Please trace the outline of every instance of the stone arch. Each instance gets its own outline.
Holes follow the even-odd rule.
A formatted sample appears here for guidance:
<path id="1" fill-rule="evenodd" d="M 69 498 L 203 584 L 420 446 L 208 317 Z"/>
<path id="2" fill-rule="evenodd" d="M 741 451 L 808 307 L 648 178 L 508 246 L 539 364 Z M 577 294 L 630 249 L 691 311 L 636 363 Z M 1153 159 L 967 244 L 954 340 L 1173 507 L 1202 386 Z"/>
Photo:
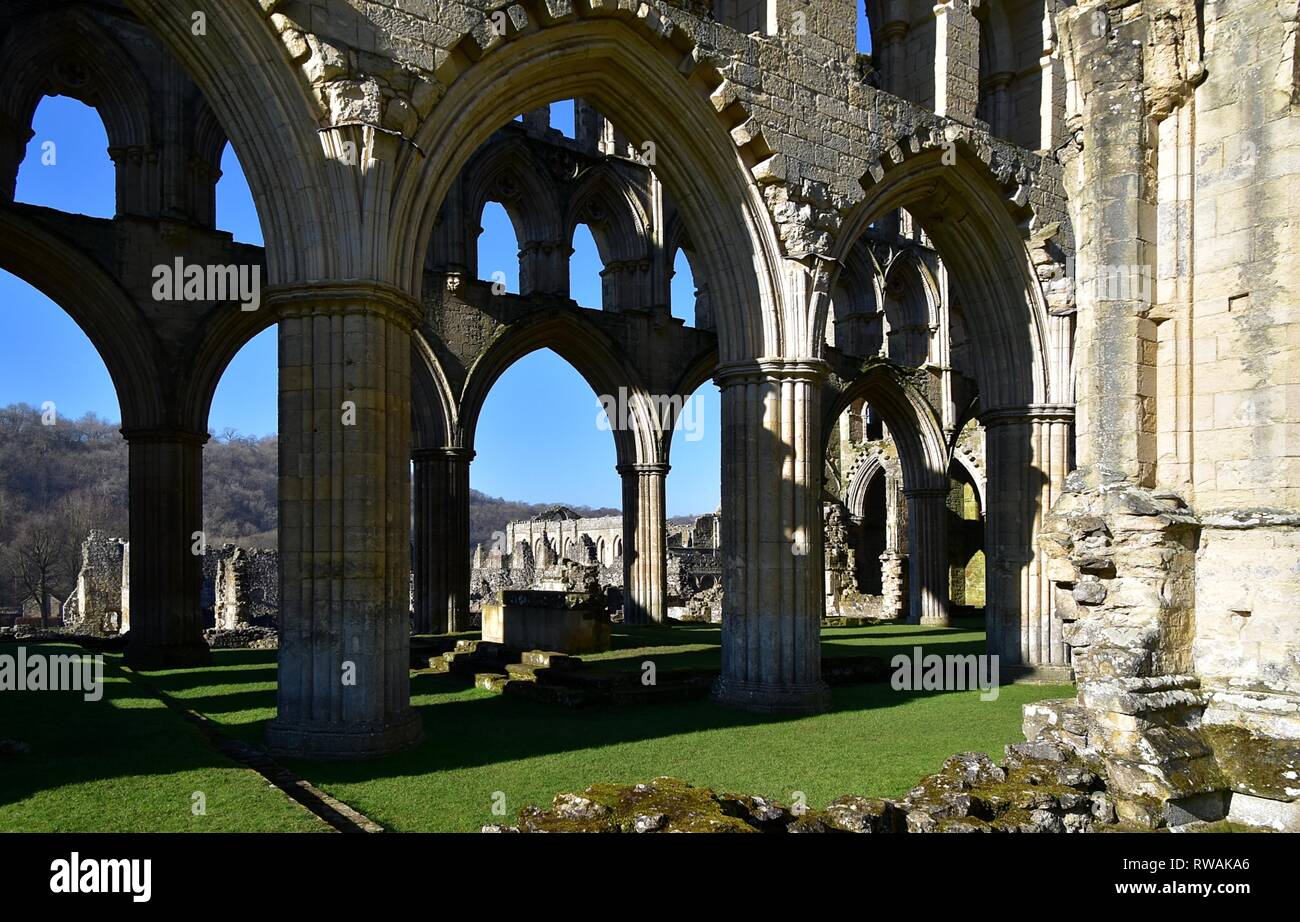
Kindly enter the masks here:
<path id="1" fill-rule="evenodd" d="M 463 441 L 463 433 L 458 429 L 455 399 L 443 369 L 430 343 L 421 330 L 416 329 L 412 337 L 411 385 L 412 397 L 412 448 L 459 447 Z"/>
<path id="2" fill-rule="evenodd" d="M 617 346 L 601 331 L 584 321 L 570 309 L 557 308 L 539 312 L 498 332 L 469 368 L 459 403 L 458 423 L 464 433 L 465 446 L 472 449 L 478 418 L 488 394 L 499 376 L 517 360 L 538 349 L 549 348 L 571 365 L 587 382 L 598 397 L 610 396 L 616 401 L 625 393 L 629 426 L 621 427 L 616 420 L 610 420 L 618 464 L 659 460 L 659 441 L 647 410 L 652 404 L 634 369 L 620 357 Z"/>
<path id="3" fill-rule="evenodd" d="M 692 39 L 646 6 L 641 17 L 625 10 L 596 11 L 580 8 L 554 17 L 544 5 L 529 3 L 512 8 L 520 14 L 505 36 L 474 31 L 457 44 L 438 73 L 447 90 L 414 139 L 426 159 L 404 150 L 392 224 L 410 230 L 401 247 L 399 271 L 414 290 L 438 209 L 466 155 L 513 115 L 562 98 L 582 97 L 637 142 L 650 138 L 673 157 L 661 157 L 655 169 L 686 218 L 701 257 L 701 274 L 713 296 L 723 355 L 737 359 L 782 354 L 783 300 L 779 245 L 764 204 L 748 172 L 772 153 L 760 135 L 729 132 L 748 118 L 714 66 L 691 57 Z"/>
<path id="4" fill-rule="evenodd" d="M 828 344 L 850 355 L 867 356 L 880 354 L 883 346 L 883 333 L 880 310 L 884 297 L 882 282 L 884 274 L 874 254 L 863 237 L 849 250 L 830 296 L 830 309 L 827 316 L 827 332 L 823 335 Z M 830 327 L 834 323 L 834 343 L 830 343 Z"/>
<path id="5" fill-rule="evenodd" d="M 863 516 L 868 492 L 873 484 L 874 479 L 884 473 L 884 453 L 878 448 L 873 448 L 860 456 L 848 479 L 848 487 L 846 491 L 845 506 L 849 513 L 859 518 Z"/>
<path id="6" fill-rule="evenodd" d="M 829 433 L 842 412 L 858 399 L 863 398 L 880 411 L 897 448 L 907 490 L 945 488 L 949 454 L 940 421 L 927 401 L 893 364 L 881 361 L 871 364 L 853 381 L 836 386 L 828 383 L 822 432 Z"/>
<path id="7" fill-rule="evenodd" d="M 986 486 L 985 473 L 975 457 L 967 450 L 959 446 L 954 449 L 952 463 L 963 470 L 970 479 L 971 484 L 975 490 L 981 513 L 985 513 L 987 509 Z"/>
<path id="8" fill-rule="evenodd" d="M 192 184 L 191 200 L 189 204 L 192 217 L 198 223 L 207 227 L 215 227 L 217 218 L 216 209 L 216 186 L 222 175 L 221 164 L 224 152 L 229 140 L 215 113 L 200 92 L 195 92 L 189 108 L 192 125 L 192 149 L 194 153 L 191 170 L 196 172 L 204 166 L 209 171 L 205 182 Z"/>
<path id="9" fill-rule="evenodd" d="M 185 353 L 188 365 L 179 376 L 181 383 L 179 408 L 185 419 L 193 421 L 200 431 L 206 431 L 206 422 L 216 389 L 228 365 L 248 341 L 279 320 L 276 311 L 264 304 L 258 310 L 246 311 L 235 309 L 214 312 L 209 322 L 199 331 L 200 338 Z"/>
<path id="10" fill-rule="evenodd" d="M 680 252 L 687 261 L 695 286 L 694 323 L 690 325 L 697 329 L 714 330 L 715 326 L 707 283 L 702 280 L 697 269 L 698 257 L 682 216 L 676 208 L 671 208 L 664 225 L 664 251 L 666 255 L 665 266 L 666 277 L 662 281 L 662 290 L 671 301 L 671 287 L 675 272 L 676 256 Z"/>
<path id="11" fill-rule="evenodd" d="M 597 549 L 597 558 L 601 566 L 607 566 L 611 563 L 607 555 L 607 546 L 605 538 L 602 536 L 597 539 L 596 545 Z"/>
<path id="12" fill-rule="evenodd" d="M 683 403 L 694 395 L 696 391 L 712 378 L 719 364 L 717 349 L 711 346 L 688 362 L 682 374 L 673 387 L 673 394 L 680 395 Z M 675 430 L 676 416 L 674 415 L 670 425 L 664 430 L 662 438 L 662 456 L 665 461 L 670 461 L 672 437 Z"/>
<path id="13" fill-rule="evenodd" d="M 602 260 L 608 266 L 611 262 L 648 259 L 649 243 L 649 219 L 631 186 L 619 175 L 617 166 L 609 162 L 602 162 L 581 173 L 575 180 L 576 186 L 570 197 L 563 232 L 566 240 L 570 240 L 577 225 L 584 223 L 590 227 Z"/>
<path id="14" fill-rule="evenodd" d="M 564 228 L 565 239 L 572 250 L 573 235 L 579 225 L 587 225 L 595 242 L 602 265 L 602 306 L 607 310 L 649 307 L 654 297 L 651 271 L 649 218 L 629 183 L 619 173 L 619 164 L 605 161 L 583 171 L 576 179 L 576 186 L 569 199 Z"/>
<path id="15" fill-rule="evenodd" d="M 623 540 L 622 536 L 615 536 L 613 540 L 613 557 L 616 559 L 623 557 Z"/>
<path id="16" fill-rule="evenodd" d="M 1020 407 L 1046 402 L 1053 387 L 1048 361 L 1046 305 L 1025 243 L 1032 214 L 1025 204 L 1031 176 L 1000 161 L 992 172 L 993 152 L 974 150 L 963 140 L 946 149 L 937 139 L 913 138 L 906 150 L 896 145 L 861 181 L 868 194 L 847 216 L 833 252 L 841 260 L 874 219 L 894 210 L 905 207 L 924 228 L 947 267 L 952 287 L 965 308 L 982 402 L 985 408 Z M 814 299 L 816 329 L 825 329 L 826 297 Z M 956 162 L 945 163 L 945 153 L 956 150 Z M 838 273 L 832 269 L 832 286 Z"/>
<path id="17" fill-rule="evenodd" d="M 120 285 L 92 258 L 58 234 L 22 214 L 23 206 L 0 206 L 0 235 L 7 243 L 0 250 L 0 267 L 38 289 L 68 313 L 90 340 L 107 368 L 121 408 L 123 428 L 154 429 L 169 424 L 163 377 L 154 369 L 159 344 L 147 319 Z"/>

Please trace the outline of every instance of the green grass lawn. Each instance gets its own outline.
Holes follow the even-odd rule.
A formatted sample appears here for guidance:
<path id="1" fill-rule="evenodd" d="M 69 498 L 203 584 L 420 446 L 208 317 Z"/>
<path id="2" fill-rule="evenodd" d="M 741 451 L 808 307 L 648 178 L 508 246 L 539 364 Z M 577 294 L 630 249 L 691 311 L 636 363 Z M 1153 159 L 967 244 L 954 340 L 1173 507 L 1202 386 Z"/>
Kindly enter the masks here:
<path id="1" fill-rule="evenodd" d="M 469 831 L 502 819 L 490 810 L 499 791 L 511 815 L 527 803 L 547 804 L 557 791 L 578 790 L 593 782 L 633 782 L 668 773 L 697 784 L 791 800 L 797 790 L 815 807 L 846 792 L 897 797 L 958 750 L 981 750 L 1000 758 L 1003 745 L 1020 739 L 1020 708 L 1027 702 L 1073 694 L 1071 687 L 1032 685 L 1004 686 L 997 701 L 981 702 L 978 692 L 894 692 L 888 683 L 834 688 L 834 710 L 798 720 L 759 716 L 722 708 L 706 700 L 619 708 L 568 709 L 480 691 L 451 676 L 417 675 L 412 680 L 412 701 L 423 717 L 426 739 L 417 749 L 378 760 L 343 763 L 286 762 L 304 777 L 393 830 Z M 219 723 L 225 731 L 258 744 L 274 709 L 275 660 L 273 651 L 217 651 L 212 668 L 153 673 L 149 681 Z M 647 658 L 661 671 L 679 668 L 717 668 L 719 631 L 715 625 L 681 625 L 670 628 L 617 628 L 614 650 L 591 658 L 595 669 L 638 669 Z M 983 627 L 975 623 L 950 629 L 897 625 L 823 630 L 824 656 L 875 653 L 886 658 L 919 644 L 937 653 L 983 652 Z M 26 817 L 22 829 L 42 815 L 29 801 L 40 796 L 55 816 L 67 813 L 44 777 L 28 778 L 15 806 L 0 807 L 0 828 L 14 828 L 14 816 Z M 122 769 L 145 775 L 157 761 L 158 739 L 115 747 Z M 95 828 L 164 828 L 149 815 L 123 815 Z M 196 733 L 165 709 L 157 717 L 200 745 Z M 8 783 L 0 779 L 0 799 L 10 802 Z"/>
<path id="2" fill-rule="evenodd" d="M 119 656 L 105 656 L 103 699 L 88 702 L 80 692 L 0 692 L 0 738 L 15 738 L 30 744 L 32 753 L 0 762 L 0 831 L 316 831 L 329 828 L 268 784 L 262 777 L 215 752 L 196 729 L 133 682 L 118 668 Z M 66 645 L 26 645 L 28 653 L 74 654 L 79 648 Z M 194 792 L 204 794 L 206 815 L 194 815 Z M 17 647 L 6 645 L 0 651 L 13 655 Z"/>

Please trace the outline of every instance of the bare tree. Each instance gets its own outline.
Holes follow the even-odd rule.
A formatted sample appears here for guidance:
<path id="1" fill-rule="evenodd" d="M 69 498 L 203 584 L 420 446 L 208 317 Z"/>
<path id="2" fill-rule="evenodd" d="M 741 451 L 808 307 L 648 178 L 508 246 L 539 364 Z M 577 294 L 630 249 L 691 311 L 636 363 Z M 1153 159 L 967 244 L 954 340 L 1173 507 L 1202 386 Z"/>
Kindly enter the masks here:
<path id="1" fill-rule="evenodd" d="M 28 594 L 39 600 L 42 628 L 48 628 L 50 616 L 50 595 L 64 589 L 71 577 L 68 571 L 70 536 L 65 524 L 57 516 L 45 515 L 28 521 L 8 548 L 11 568 Z"/>

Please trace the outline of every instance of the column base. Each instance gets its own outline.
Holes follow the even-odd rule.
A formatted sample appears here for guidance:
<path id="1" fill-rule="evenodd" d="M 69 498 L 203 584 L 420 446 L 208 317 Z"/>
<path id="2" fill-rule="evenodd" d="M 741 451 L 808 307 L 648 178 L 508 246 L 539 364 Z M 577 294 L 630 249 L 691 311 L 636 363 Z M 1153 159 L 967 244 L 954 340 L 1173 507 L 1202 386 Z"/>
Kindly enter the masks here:
<path id="1" fill-rule="evenodd" d="M 752 712 L 794 715 L 816 714 L 829 710 L 832 704 L 830 687 L 823 681 L 803 685 L 783 686 L 760 684 L 731 680 L 721 676 L 714 682 L 711 694 L 712 700 L 722 705 Z"/>
<path id="2" fill-rule="evenodd" d="M 141 671 L 199 667 L 211 665 L 211 651 L 206 642 L 200 641 L 174 645 L 154 646 L 135 644 L 128 640 L 125 652 L 125 663 L 134 670 Z"/>
<path id="3" fill-rule="evenodd" d="M 919 623 L 922 625 L 948 627 L 952 626 L 951 616 L 945 613 L 940 615 L 929 615 L 921 617 Z"/>
<path id="4" fill-rule="evenodd" d="M 346 725 L 274 720 L 265 728 L 268 747 L 272 755 L 321 760 L 340 760 L 369 758 L 412 748 L 423 740 L 422 721 L 417 711 L 409 708 L 393 720 L 376 726 L 363 723 Z"/>

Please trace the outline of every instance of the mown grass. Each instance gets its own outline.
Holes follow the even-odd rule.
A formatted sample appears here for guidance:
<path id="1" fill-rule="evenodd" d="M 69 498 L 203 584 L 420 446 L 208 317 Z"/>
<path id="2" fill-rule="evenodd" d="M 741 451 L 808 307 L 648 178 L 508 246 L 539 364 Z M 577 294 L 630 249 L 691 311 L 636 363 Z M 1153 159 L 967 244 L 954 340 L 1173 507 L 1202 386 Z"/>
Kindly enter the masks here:
<path id="1" fill-rule="evenodd" d="M 632 782 L 666 774 L 711 787 L 768 795 L 788 802 L 800 793 L 817 807 L 844 793 L 897 797 L 958 750 L 981 750 L 1000 758 L 1003 745 L 1020 739 L 1020 711 L 1023 703 L 1072 694 L 1070 686 L 1005 685 L 996 701 L 982 701 L 978 692 L 895 692 L 888 682 L 836 688 L 831 712 L 795 719 L 760 716 L 724 708 L 705 700 L 626 707 L 563 708 L 469 688 L 457 676 L 417 675 L 412 680 L 412 701 L 424 720 L 425 741 L 413 750 L 373 761 L 344 763 L 286 762 L 295 771 L 388 827 L 397 830 L 469 831 L 503 819 L 492 810 L 503 799 L 509 815 L 528 803 L 548 804 L 556 792 L 580 790 L 592 782 Z M 218 651 L 210 668 L 149 674 L 151 683 L 209 717 L 229 733 L 259 745 L 275 705 L 275 653 L 263 651 Z M 618 628 L 613 651 L 592 657 L 594 669 L 637 669 L 649 658 L 660 672 L 680 668 L 717 668 L 719 632 L 715 625 L 683 625 L 670 628 Z M 978 623 L 947 629 L 900 625 L 823 630 L 825 656 L 871 653 L 887 658 L 920 645 L 936 653 L 982 652 L 984 637 Z M 147 779 L 172 737 L 195 732 L 164 708 L 157 733 L 140 728 L 105 732 L 102 747 L 113 750 L 113 776 Z M 20 803 L 26 828 L 53 828 L 29 802 L 46 794 L 44 777 L 33 777 Z M 158 810 L 144 809 L 135 816 L 123 811 L 102 828 L 176 828 L 159 824 Z M 125 806 L 135 797 L 149 805 L 158 797 L 134 784 L 118 790 Z M 261 822 L 266 811 L 249 797 L 248 823 Z M 96 798 L 65 783 L 63 797 Z M 0 828 L 10 828 L 10 815 L 0 808 Z"/>
<path id="2" fill-rule="evenodd" d="M 328 828 L 253 772 L 213 751 L 199 731 L 130 679 L 119 669 L 120 657 L 107 655 L 104 667 L 104 694 L 100 701 L 87 701 L 80 691 L 0 691 L 0 738 L 21 740 L 31 746 L 31 753 L 0 761 L 0 831 L 314 831 Z M 63 654 L 79 652 L 77 647 L 49 644 L 25 645 L 28 653 Z M 205 815 L 194 812 L 194 793 L 203 793 Z M 4 645 L 0 653 L 16 655 L 16 645 Z"/>
<path id="3" fill-rule="evenodd" d="M 1020 739 L 1020 708 L 1028 702 L 1073 694 L 1069 686 L 1005 685 L 995 701 L 981 701 L 978 692 L 895 692 L 888 683 L 835 688 L 834 710 L 811 717 L 785 719 L 742 713 L 703 700 L 618 708 L 565 709 L 469 688 L 454 676 L 417 675 L 412 682 L 412 702 L 424 719 L 425 741 L 416 749 L 375 761 L 327 764 L 290 760 L 293 770 L 390 828 L 401 830 L 469 831 L 502 819 L 491 810 L 502 794 L 509 814 L 528 803 L 548 803 L 557 791 L 579 790 L 596 781 L 630 782 L 667 774 L 698 784 L 791 800 L 797 790 L 815 807 L 849 792 L 880 796 L 899 796 L 954 752 L 978 749 L 1000 758 L 1003 745 Z M 206 670 L 153 674 L 151 680 L 240 737 L 258 744 L 275 707 L 275 665 L 272 653 L 233 651 L 217 655 L 217 665 Z M 715 625 L 676 625 L 671 628 L 618 628 L 613 651 L 588 657 L 596 668 L 639 670 L 648 658 L 659 670 L 717 668 L 719 633 Z M 836 656 L 870 653 L 888 658 L 919 645 L 936 654 L 984 652 L 984 634 L 977 622 L 944 629 L 905 625 L 824 629 L 823 655 Z"/>

